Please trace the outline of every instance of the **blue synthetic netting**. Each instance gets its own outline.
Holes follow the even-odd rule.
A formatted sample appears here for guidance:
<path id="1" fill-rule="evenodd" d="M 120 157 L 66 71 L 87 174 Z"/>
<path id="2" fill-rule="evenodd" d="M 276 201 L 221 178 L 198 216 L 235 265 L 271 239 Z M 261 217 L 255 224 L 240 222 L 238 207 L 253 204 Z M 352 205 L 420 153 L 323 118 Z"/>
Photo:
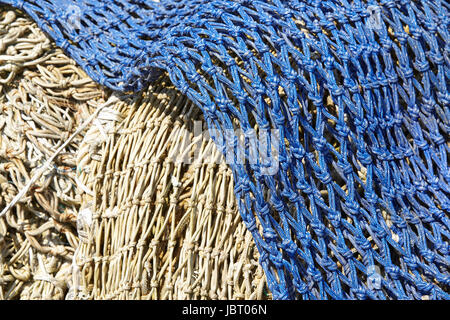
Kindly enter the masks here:
<path id="1" fill-rule="evenodd" d="M 450 175 L 447 157 L 449 150 L 449 3 L 437 0 L 386 0 L 352 1 L 348 0 L 186 1 L 164 0 L 160 2 L 132 0 L 107 1 L 0 0 L 25 11 L 96 81 L 112 89 L 122 91 L 139 91 L 166 70 L 174 85 L 202 109 L 209 128 L 218 130 L 214 138 L 223 152 L 241 142 L 228 131 L 242 129 L 249 138 L 252 127 L 258 132 L 272 130 L 266 137 L 268 146 L 278 142 L 278 153 L 269 148 L 269 164 L 257 157 L 258 161 L 230 162 L 235 178 L 235 191 L 242 219 L 253 235 L 269 285 L 275 299 L 449 299 L 449 211 Z M 265 171 L 275 158 L 278 166 L 273 172 Z M 248 157 L 248 144 L 242 144 Z"/>

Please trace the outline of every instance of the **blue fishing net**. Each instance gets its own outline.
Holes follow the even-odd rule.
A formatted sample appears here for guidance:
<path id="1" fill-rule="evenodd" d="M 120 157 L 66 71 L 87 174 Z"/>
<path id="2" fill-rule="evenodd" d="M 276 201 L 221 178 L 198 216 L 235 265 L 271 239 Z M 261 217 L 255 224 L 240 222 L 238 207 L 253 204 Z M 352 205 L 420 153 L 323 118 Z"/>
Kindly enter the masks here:
<path id="1" fill-rule="evenodd" d="M 268 0 L 264 1 L 250 0 L 162 0 L 158 2 L 138 0 L 84 0 L 80 1 L 34 0 L 0 0 L 24 11 L 97 82 L 114 90 L 138 92 L 166 71 L 175 86 L 201 108 L 212 136 L 227 158 L 234 173 L 236 197 L 242 218 L 254 238 L 270 289 L 276 299 L 448 299 L 449 271 L 449 143 L 449 3 L 438 0 Z M 243 138 L 235 133 L 240 128 Z"/>

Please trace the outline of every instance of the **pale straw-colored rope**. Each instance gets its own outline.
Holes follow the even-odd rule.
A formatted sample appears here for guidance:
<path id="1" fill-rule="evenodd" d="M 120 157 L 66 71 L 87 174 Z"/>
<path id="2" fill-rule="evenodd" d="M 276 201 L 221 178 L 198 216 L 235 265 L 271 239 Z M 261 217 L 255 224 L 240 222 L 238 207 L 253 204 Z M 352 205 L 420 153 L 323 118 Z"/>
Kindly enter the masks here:
<path id="1" fill-rule="evenodd" d="M 258 262 L 258 254 L 250 233 L 246 229 L 238 213 L 233 192 L 232 173 L 221 157 L 211 139 L 196 140 L 193 136 L 194 121 L 202 119 L 199 110 L 176 92 L 167 79 L 161 79 L 130 106 L 118 104 L 115 108 L 116 119 L 104 120 L 102 135 L 99 127 L 92 126 L 80 148 L 78 163 L 79 180 L 85 193 L 82 207 L 78 216 L 80 245 L 74 257 L 72 290 L 69 298 L 86 299 L 267 299 L 265 278 Z M 196 152 L 200 154 L 190 163 L 181 159 L 182 155 Z"/>

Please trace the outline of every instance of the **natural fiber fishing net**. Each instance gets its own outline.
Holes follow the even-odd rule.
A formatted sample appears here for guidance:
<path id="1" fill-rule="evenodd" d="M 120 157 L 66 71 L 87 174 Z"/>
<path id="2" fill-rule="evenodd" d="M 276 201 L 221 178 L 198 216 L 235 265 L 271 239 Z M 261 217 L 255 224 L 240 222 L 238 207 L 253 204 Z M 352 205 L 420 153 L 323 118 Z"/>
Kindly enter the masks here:
<path id="1" fill-rule="evenodd" d="M 15 11 L 0 9 L 0 208 L 4 208 L 23 187 L 34 173 L 62 142 L 77 128 L 80 123 L 102 99 L 103 91 L 81 69 L 47 38 L 34 22 Z M 56 159 L 52 167 L 36 183 L 31 191 L 4 216 L 0 218 L 0 299 L 63 299 L 67 291 L 70 267 L 78 240 L 75 222 L 81 198 L 77 193 L 75 177 L 76 155 L 82 136 L 70 143 Z"/>
<path id="2" fill-rule="evenodd" d="M 201 112 L 176 92 L 167 78 L 163 78 L 131 104 L 119 103 L 104 112 L 100 120 L 101 126 L 93 125 L 86 135 L 78 153 L 79 180 L 85 191 L 82 208 L 78 214 L 80 245 L 75 256 L 72 276 L 73 290 L 70 294 L 72 298 L 85 299 L 267 299 L 267 287 L 262 269 L 258 262 L 259 256 L 251 235 L 246 229 L 238 212 L 233 191 L 232 174 L 210 138 L 200 135 L 194 138 L 195 125 L 201 125 Z"/>
<path id="3" fill-rule="evenodd" d="M 139 91 L 166 69 L 174 86 L 200 107 L 220 151 L 230 156 L 228 162 L 234 173 L 235 192 L 242 219 L 253 236 L 273 298 L 336 299 L 372 298 L 377 299 L 449 299 L 449 171 L 447 158 L 449 125 L 449 3 L 438 0 L 388 0 L 348 1 L 344 0 L 190 1 L 163 0 L 159 2 L 131 0 L 111 1 L 86 0 L 82 1 L 1 0 L 27 12 L 95 81 L 112 89 Z M 247 142 L 241 145 L 234 129 L 243 129 Z M 263 137 L 255 142 L 254 133 Z M 235 149 L 245 156 L 243 161 Z M 254 148 L 264 151 L 254 154 Z"/>

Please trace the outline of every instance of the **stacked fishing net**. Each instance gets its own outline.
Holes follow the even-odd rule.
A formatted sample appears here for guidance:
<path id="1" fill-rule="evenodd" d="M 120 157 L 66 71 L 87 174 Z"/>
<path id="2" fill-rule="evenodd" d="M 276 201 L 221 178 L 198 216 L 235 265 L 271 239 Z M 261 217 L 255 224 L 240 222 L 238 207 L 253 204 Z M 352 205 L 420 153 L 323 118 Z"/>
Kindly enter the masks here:
<path id="1" fill-rule="evenodd" d="M 26 184 L 34 173 L 55 150 L 78 127 L 80 123 L 102 99 L 102 92 L 95 83 L 54 45 L 32 21 L 17 12 L 1 8 L 0 13 L 0 195 L 0 208 L 4 208 Z M 83 137 L 78 137 L 58 156 L 52 168 L 41 177 L 30 192 L 0 220 L 0 299 L 22 298 L 29 299 L 60 299 L 65 297 L 69 269 L 78 240 L 75 227 L 75 221 L 81 198 L 76 192 L 75 169 L 77 149 Z"/>
<path id="2" fill-rule="evenodd" d="M 445 0 L 381 0 L 377 1 L 315 0 L 234 0 L 99 1 L 0 0 L 28 11 L 42 28 L 98 82 L 116 90 L 140 90 L 157 75 L 156 69 L 167 70 L 173 85 L 201 108 L 210 129 L 218 129 L 217 145 L 223 153 L 239 144 L 236 136 L 227 137 L 227 132 L 240 127 L 251 138 L 251 129 L 257 127 L 257 134 L 272 128 L 279 133 L 267 136 L 268 144 L 279 143 L 279 156 L 268 156 L 280 166 L 274 174 L 265 174 L 265 159 L 250 160 L 247 145 L 241 146 L 247 158 L 243 164 L 236 156 L 231 163 L 235 180 L 235 192 L 242 218 L 252 234 L 261 256 L 260 260 L 274 298 L 335 299 L 449 299 L 449 234 L 450 182 L 448 165 L 449 107 L 449 7 Z M 63 9 L 69 4 L 74 8 L 74 14 Z M 66 23 L 71 16 L 76 24 Z"/>
<path id="3" fill-rule="evenodd" d="M 256 248 L 237 211 L 231 173 L 210 139 L 200 135 L 192 145 L 194 124 L 202 118 L 198 110 L 183 97 L 178 95 L 166 79 L 162 79 L 146 92 L 131 99 L 126 98 L 102 110 L 88 129 L 75 138 L 56 159 L 53 168 L 44 174 L 22 200 L 0 220 L 0 299 L 224 299 L 265 299 L 270 298 Z M 94 110 L 110 97 L 110 93 L 101 90 L 28 19 L 14 11 L 0 10 L 4 33 L 0 34 L 2 70 L 0 163 L 0 209 L 7 205 L 36 171 Z"/>

